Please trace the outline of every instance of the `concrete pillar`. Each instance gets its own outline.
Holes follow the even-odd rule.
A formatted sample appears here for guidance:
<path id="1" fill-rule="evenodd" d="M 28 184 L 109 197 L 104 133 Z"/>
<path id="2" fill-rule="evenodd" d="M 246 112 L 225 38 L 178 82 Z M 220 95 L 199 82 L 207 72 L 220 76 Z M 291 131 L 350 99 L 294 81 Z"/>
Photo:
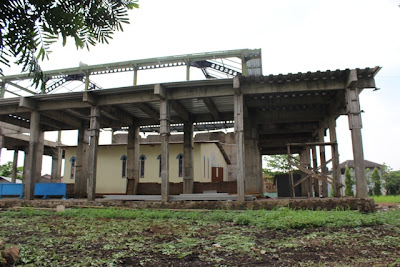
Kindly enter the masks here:
<path id="1" fill-rule="evenodd" d="M 184 154 L 183 161 L 184 165 L 183 178 L 183 193 L 186 194 L 191 194 L 193 193 L 194 185 L 194 179 L 193 156 L 193 149 L 194 145 L 193 132 L 193 123 L 191 122 L 185 122 L 184 125 Z"/>
<path id="2" fill-rule="evenodd" d="M 321 167 L 320 171 L 324 174 L 327 174 L 326 165 L 326 160 L 325 147 L 326 146 L 322 145 L 320 146 L 319 147 L 320 157 Z M 326 182 L 322 182 L 322 184 L 321 193 L 323 197 L 328 197 L 328 183 Z M 320 142 L 324 142 L 325 129 L 321 129 L 318 133 L 318 139 Z"/>
<path id="3" fill-rule="evenodd" d="M 127 195 L 133 195 L 137 194 L 137 187 L 139 180 L 138 160 L 140 147 L 139 142 L 139 131 L 140 129 L 138 125 L 134 125 L 129 127 L 128 133 L 127 156 Z"/>
<path id="4" fill-rule="evenodd" d="M 24 147 L 24 161 L 23 176 L 23 180 L 24 182 L 27 178 L 27 175 L 29 155 L 29 146 L 25 146 L 27 147 Z"/>
<path id="5" fill-rule="evenodd" d="M 138 73 L 138 71 L 136 67 L 135 66 L 134 70 L 133 85 L 137 85 Z"/>
<path id="6" fill-rule="evenodd" d="M 40 115 L 38 111 L 32 111 L 30 118 L 30 134 L 29 151 L 29 155 L 26 163 L 24 167 L 26 168 L 26 176 L 24 180 L 24 195 L 27 200 L 32 200 L 34 197 L 34 187 L 36 182 L 40 179 L 41 165 L 43 153 L 43 148 L 40 148 L 44 142 L 40 140 L 44 137 L 43 133 L 40 129 L 40 124 L 39 126 L 40 119 Z M 39 174 L 39 177 L 36 176 Z"/>
<path id="7" fill-rule="evenodd" d="M 78 143 L 76 153 L 75 172 L 74 195 L 75 198 L 85 198 L 87 197 L 89 170 L 89 157 L 88 152 L 89 150 L 90 132 L 89 130 L 82 126 L 78 131 Z"/>
<path id="8" fill-rule="evenodd" d="M 335 184 L 334 189 L 334 196 L 336 197 L 340 197 L 341 195 L 339 184 L 340 182 L 340 175 L 341 175 L 339 163 L 339 157 L 337 140 L 336 133 L 336 118 L 332 116 L 329 120 L 329 124 L 330 142 L 332 143 L 336 143 L 336 145 L 332 146 L 331 145 L 332 157 L 332 158 L 333 180 Z"/>
<path id="9" fill-rule="evenodd" d="M 260 155 L 258 147 L 258 130 L 255 124 L 253 124 L 250 118 L 247 118 L 244 129 L 245 151 L 246 155 L 245 156 L 246 160 L 245 165 L 245 192 L 253 194 L 260 194 L 262 190 L 262 183 L 261 176 L 259 172 L 259 164 L 260 160 L 259 159 Z"/>
<path id="10" fill-rule="evenodd" d="M 1 154 L 2 150 L 4 147 L 4 135 L 2 133 L 2 129 L 0 126 L 0 163 L 1 161 Z"/>
<path id="11" fill-rule="evenodd" d="M 19 153 L 18 149 L 16 149 L 14 150 L 13 161 L 11 177 L 12 180 L 11 181 L 12 183 L 16 183 L 17 173 L 18 157 L 18 151 Z"/>
<path id="12" fill-rule="evenodd" d="M 89 90 L 90 80 L 90 76 L 88 72 L 85 76 L 85 91 L 88 91 Z"/>
<path id="13" fill-rule="evenodd" d="M 246 59 L 244 55 L 242 57 L 242 74 L 243 76 L 247 76 L 248 75 L 247 72 L 247 68 Z"/>
<path id="14" fill-rule="evenodd" d="M 5 92 L 5 82 L 2 82 L 1 85 L 0 98 L 4 98 Z"/>
<path id="15" fill-rule="evenodd" d="M 63 149 L 59 147 L 57 147 L 53 153 L 52 155 L 52 159 L 51 178 L 51 182 L 56 183 L 60 183 L 61 181 L 61 173 L 62 161 L 62 157 Z"/>
<path id="16" fill-rule="evenodd" d="M 347 89 L 346 93 L 347 103 L 347 107 L 349 124 L 349 128 L 351 131 L 352 144 L 353 152 L 354 166 L 356 189 L 356 197 L 364 198 L 368 197 L 368 191 L 366 178 L 365 173 L 365 166 L 363 150 L 362 137 L 361 131 L 362 125 L 361 114 L 359 100 L 359 91 L 356 87 L 355 89 Z"/>
<path id="17" fill-rule="evenodd" d="M 91 108 L 90 123 L 90 137 L 89 152 L 88 154 L 89 158 L 88 169 L 89 173 L 88 186 L 87 190 L 88 194 L 87 201 L 94 201 L 95 199 L 96 184 L 97 164 L 97 158 L 98 144 L 99 138 L 100 124 L 98 119 L 100 115 L 100 108 L 97 106 Z"/>
<path id="18" fill-rule="evenodd" d="M 185 63 L 187 64 L 186 67 L 186 80 L 189 81 L 190 79 L 190 62 Z"/>
<path id="19" fill-rule="evenodd" d="M 314 146 L 310 149 L 312 149 L 312 157 L 313 169 L 316 174 L 318 171 L 318 166 L 317 157 L 316 146 Z M 314 189 L 315 197 L 319 197 L 320 195 L 319 180 L 315 178 L 313 178 L 313 187 Z"/>
<path id="20" fill-rule="evenodd" d="M 169 198 L 169 147 L 170 125 L 170 109 L 168 100 L 160 100 L 160 124 L 161 146 L 161 176 L 162 180 L 161 189 L 161 198 L 163 202 L 167 202 Z"/>
<path id="21" fill-rule="evenodd" d="M 235 94 L 234 97 L 234 117 L 235 125 L 234 125 L 236 141 L 237 153 L 237 184 L 238 202 L 245 202 L 245 163 L 246 162 L 245 157 L 245 151 L 244 128 L 244 119 L 243 121 L 244 114 L 244 98 L 243 94 Z"/>

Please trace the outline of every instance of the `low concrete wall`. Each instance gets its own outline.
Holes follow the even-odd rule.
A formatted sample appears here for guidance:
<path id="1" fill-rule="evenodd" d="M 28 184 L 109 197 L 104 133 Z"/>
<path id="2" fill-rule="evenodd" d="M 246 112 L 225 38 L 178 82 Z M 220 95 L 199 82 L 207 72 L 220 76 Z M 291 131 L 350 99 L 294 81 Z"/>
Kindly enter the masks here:
<path id="1" fill-rule="evenodd" d="M 63 205 L 67 208 L 78 207 L 107 207 L 124 208 L 141 209 L 145 208 L 164 209 L 205 209 L 212 210 L 216 209 L 229 210 L 239 210 L 254 209 L 252 210 L 265 209 L 269 210 L 279 207 L 288 207 L 294 209 L 325 210 L 343 209 L 358 210 L 362 212 L 370 212 L 375 211 L 375 204 L 372 198 L 343 198 L 309 199 L 305 198 L 303 199 L 273 199 L 250 201 L 241 204 L 235 201 L 179 201 L 163 203 L 158 201 L 138 201 L 116 200 L 109 200 L 101 199 L 94 201 L 89 201 L 81 199 L 59 200 L 38 200 L 0 199 L 0 209 L 5 209 L 17 207 L 56 208 L 57 205 Z"/>
<path id="2" fill-rule="evenodd" d="M 218 193 L 222 193 L 237 194 L 237 185 L 236 181 L 225 181 L 227 182 L 208 183 L 204 183 L 194 182 L 194 193 L 202 193 L 205 191 L 215 191 Z M 161 184 L 157 183 L 138 183 L 138 195 L 161 195 Z M 178 195 L 183 193 L 183 183 L 170 183 L 170 195 Z"/>

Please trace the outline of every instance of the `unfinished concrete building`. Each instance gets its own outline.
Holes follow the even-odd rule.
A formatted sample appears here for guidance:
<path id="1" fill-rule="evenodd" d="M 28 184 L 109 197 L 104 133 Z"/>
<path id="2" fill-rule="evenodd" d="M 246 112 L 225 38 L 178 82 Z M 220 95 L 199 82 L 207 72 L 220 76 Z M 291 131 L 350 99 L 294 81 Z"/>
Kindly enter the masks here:
<path id="1" fill-rule="evenodd" d="M 138 60 L 49 71 L 44 72 L 45 81 L 38 92 L 21 85 L 24 81 L 32 79 L 28 73 L 2 77 L 1 97 L 7 92 L 15 94 L 15 88 L 29 94 L 25 96 L 0 99 L 0 122 L 30 129 L 29 153 L 24 167 L 26 171 L 24 189 L 25 198 L 32 199 L 34 185 L 37 181 L 40 170 L 39 161 L 43 153 L 43 131 L 79 130 L 75 191 L 78 195 L 83 192 L 87 193 L 88 200 L 95 200 L 96 170 L 99 133 L 101 128 L 124 129 L 128 131 L 127 160 L 127 194 L 135 194 L 138 181 L 139 131 L 156 131 L 160 133 L 162 172 L 161 201 L 169 201 L 169 138 L 172 129 L 184 133 L 184 165 L 183 192 L 189 194 L 193 192 L 193 132 L 199 130 L 211 130 L 233 127 L 235 132 L 237 197 L 238 201 L 244 201 L 246 193 L 259 193 L 262 189 L 262 155 L 287 154 L 299 153 L 300 163 L 289 157 L 291 165 L 297 167 L 303 174 L 299 181 L 290 180 L 293 198 L 296 194 L 294 188 L 300 185 L 303 196 L 326 195 L 327 182 L 335 186 L 335 196 L 340 196 L 340 172 L 335 120 L 342 115 L 348 115 L 352 139 L 355 170 L 357 197 L 367 197 L 367 186 L 364 171 L 364 161 L 361 131 L 362 127 L 359 100 L 359 94 L 366 88 L 375 88 L 374 77 L 381 67 L 269 75 L 262 75 L 261 50 L 245 49 Z M 172 67 L 186 68 L 186 81 L 137 85 L 137 78 L 141 71 Z M 92 81 L 92 77 L 132 71 L 131 85 L 101 89 Z M 84 84 L 84 90 L 78 92 L 52 93 L 61 85 L 72 81 L 78 81 Z M 201 69 L 207 80 L 190 80 L 192 68 Z M 0 147 L 9 147 L 7 138 L 0 132 Z M 326 159 L 325 152 L 326 145 L 332 148 L 332 159 Z M 326 175 L 326 166 L 331 161 L 333 168 L 333 176 Z M 330 139 L 327 143 L 323 138 L 328 130 Z M 218 77 L 217 73 L 223 74 L 224 78 Z M 234 63 L 228 65 L 224 59 Z"/>

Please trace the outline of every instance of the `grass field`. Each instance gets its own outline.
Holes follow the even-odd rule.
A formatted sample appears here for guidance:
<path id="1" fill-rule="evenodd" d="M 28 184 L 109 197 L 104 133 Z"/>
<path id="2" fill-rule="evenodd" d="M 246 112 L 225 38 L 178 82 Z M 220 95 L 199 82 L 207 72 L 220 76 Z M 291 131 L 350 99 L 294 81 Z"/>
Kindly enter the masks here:
<path id="1" fill-rule="evenodd" d="M 400 258 L 400 211 L 396 210 L 385 212 L 363 214 L 356 211 L 339 210 L 335 211 L 296 211 L 284 208 L 272 211 L 260 210 L 232 211 L 186 211 L 152 210 L 96 209 L 69 209 L 64 212 L 40 211 L 30 209 L 0 212 L 0 237 L 9 245 L 18 245 L 21 249 L 18 265 L 45 266 L 217 266 L 279 266 L 283 265 L 296 266 L 333 266 L 374 264 L 385 265 L 395 264 Z"/>
<path id="2" fill-rule="evenodd" d="M 375 203 L 400 203 L 400 195 L 396 195 L 394 196 L 373 196 Z"/>

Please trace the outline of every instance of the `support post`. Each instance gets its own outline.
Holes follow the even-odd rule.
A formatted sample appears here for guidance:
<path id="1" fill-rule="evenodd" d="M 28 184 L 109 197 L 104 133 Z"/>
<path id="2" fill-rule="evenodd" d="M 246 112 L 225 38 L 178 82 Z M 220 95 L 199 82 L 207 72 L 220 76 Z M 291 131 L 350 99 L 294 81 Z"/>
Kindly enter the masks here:
<path id="1" fill-rule="evenodd" d="M 339 163 L 339 157 L 337 140 L 336 133 L 336 118 L 332 116 L 329 120 L 329 124 L 330 142 L 332 143 L 336 143 L 336 145 L 331 146 L 332 160 L 333 177 L 334 185 L 334 197 L 340 197 L 341 195 L 340 188 L 339 183 L 340 185 L 340 175 L 341 175 Z"/>
<path id="2" fill-rule="evenodd" d="M 88 191 L 87 189 L 88 195 L 88 201 L 94 201 L 95 199 L 96 184 L 97 164 L 97 156 L 99 136 L 100 125 L 99 123 L 100 109 L 97 105 L 91 108 L 90 123 L 90 133 L 89 156 L 89 170 Z"/>
<path id="3" fill-rule="evenodd" d="M 134 74 L 133 81 L 133 85 L 137 85 L 138 73 L 137 67 L 134 67 Z"/>
<path id="4" fill-rule="evenodd" d="M 40 173 L 40 169 L 38 170 L 39 161 L 41 163 L 42 154 L 40 154 L 41 149 L 40 148 L 40 140 L 44 133 L 40 131 L 40 115 L 38 111 L 31 111 L 30 122 L 30 134 L 29 149 L 29 153 L 27 161 L 24 167 L 26 170 L 26 176 L 24 180 L 24 195 L 27 200 L 32 200 L 34 197 L 34 190 L 35 184 L 40 177 L 36 177 L 37 173 Z"/>
<path id="5" fill-rule="evenodd" d="M 191 194 L 193 193 L 194 185 L 194 179 L 193 156 L 193 148 L 194 144 L 193 133 L 193 123 L 191 122 L 185 122 L 184 125 L 184 154 L 183 161 L 184 165 L 183 180 L 183 193 L 186 194 Z"/>
<path id="6" fill-rule="evenodd" d="M 317 155 L 316 146 L 313 146 L 312 149 L 312 157 L 313 169 L 316 174 L 318 172 L 318 168 Z M 313 185 L 315 196 L 316 197 L 320 197 L 320 193 L 319 180 L 315 178 L 311 178 L 313 179 Z"/>
<path id="7" fill-rule="evenodd" d="M 19 152 L 17 148 L 14 150 L 13 161 L 11 176 L 12 181 L 11 179 L 12 184 L 13 183 L 16 183 L 17 173 L 18 158 L 18 154 Z"/>
<path id="8" fill-rule="evenodd" d="M 326 160 L 325 147 L 326 146 L 323 145 L 319 146 L 320 159 L 321 165 L 321 170 L 320 170 L 322 174 L 327 174 L 326 164 Z M 326 182 L 322 182 L 322 186 L 321 191 L 323 197 L 328 197 L 328 183 Z M 323 129 L 321 129 L 318 133 L 318 140 L 323 143 L 324 141 L 325 130 Z"/>
<path id="9" fill-rule="evenodd" d="M 24 165 L 23 170 L 23 182 L 25 185 L 25 182 L 28 178 L 27 177 L 29 161 L 29 146 L 25 146 L 27 147 L 24 147 L 24 162 L 23 167 Z"/>
<path id="10" fill-rule="evenodd" d="M 244 55 L 242 57 L 242 74 L 243 76 L 247 76 L 248 75 L 247 70 L 247 68 L 246 59 Z"/>
<path id="11" fill-rule="evenodd" d="M 365 173 L 365 166 L 363 150 L 362 137 L 361 130 L 362 126 L 361 115 L 359 100 L 359 91 L 356 87 L 355 89 L 347 89 L 346 93 L 347 103 L 347 107 L 349 124 L 349 128 L 351 131 L 354 165 L 355 176 L 356 190 L 356 197 L 363 198 L 368 197 L 368 193 L 367 184 Z"/>
<path id="12" fill-rule="evenodd" d="M 63 150 L 59 147 L 58 146 L 52 154 L 52 159 L 51 178 L 51 182 L 56 183 L 60 183 L 61 181 L 61 175 L 62 151 Z"/>
<path id="13" fill-rule="evenodd" d="M 244 128 L 244 119 L 243 121 L 244 113 L 244 98 L 243 94 L 234 94 L 234 116 L 235 126 L 234 124 L 236 141 L 237 151 L 237 186 L 238 202 L 245 202 L 245 176 L 244 178 L 245 172 L 245 151 Z"/>
<path id="14" fill-rule="evenodd" d="M 186 80 L 189 81 L 190 79 L 190 62 L 188 62 L 190 61 L 186 62 Z"/>
<path id="15" fill-rule="evenodd" d="M 168 100 L 160 100 L 160 124 L 161 146 L 161 176 L 162 180 L 161 187 L 161 198 L 162 202 L 168 202 L 169 198 L 169 147 L 170 125 L 170 111 L 169 104 Z"/>
<path id="16" fill-rule="evenodd" d="M 312 193 L 312 188 L 311 177 L 310 177 L 306 179 L 301 183 L 301 195 L 304 197 L 310 197 Z M 307 147 L 300 153 L 300 164 L 305 167 L 305 168 L 310 169 L 310 149 L 311 148 Z M 301 178 L 302 178 L 308 174 L 302 173 Z"/>
<path id="17" fill-rule="evenodd" d="M 5 86 L 6 83 L 5 82 L 1 82 L 1 85 L 0 98 L 4 98 L 5 94 L 5 89 L 6 91 Z"/>
<path id="18" fill-rule="evenodd" d="M 74 192 L 74 198 L 83 198 L 87 197 L 89 169 L 89 159 L 88 152 L 89 146 L 90 132 L 82 125 L 78 131 L 78 143 L 76 155 L 75 175 Z"/>
<path id="19" fill-rule="evenodd" d="M 262 190 L 262 181 L 261 176 L 259 172 L 259 164 L 260 160 L 259 159 L 260 155 L 258 147 L 258 130 L 256 125 L 252 119 L 249 116 L 244 124 L 244 133 L 245 151 L 246 155 L 245 156 L 246 160 L 245 165 L 245 193 L 260 194 Z"/>
<path id="20" fill-rule="evenodd" d="M 137 195 L 137 187 L 139 180 L 138 160 L 140 147 L 139 142 L 139 131 L 140 129 L 138 125 L 133 125 L 129 127 L 128 133 L 127 156 L 127 195 Z"/>
<path id="21" fill-rule="evenodd" d="M 2 133 L 2 129 L 0 126 L 0 163 L 1 161 L 1 153 L 4 146 L 4 135 Z"/>
<path id="22" fill-rule="evenodd" d="M 85 91 L 88 91 L 89 89 L 90 80 L 90 76 L 88 72 L 85 76 Z"/>

